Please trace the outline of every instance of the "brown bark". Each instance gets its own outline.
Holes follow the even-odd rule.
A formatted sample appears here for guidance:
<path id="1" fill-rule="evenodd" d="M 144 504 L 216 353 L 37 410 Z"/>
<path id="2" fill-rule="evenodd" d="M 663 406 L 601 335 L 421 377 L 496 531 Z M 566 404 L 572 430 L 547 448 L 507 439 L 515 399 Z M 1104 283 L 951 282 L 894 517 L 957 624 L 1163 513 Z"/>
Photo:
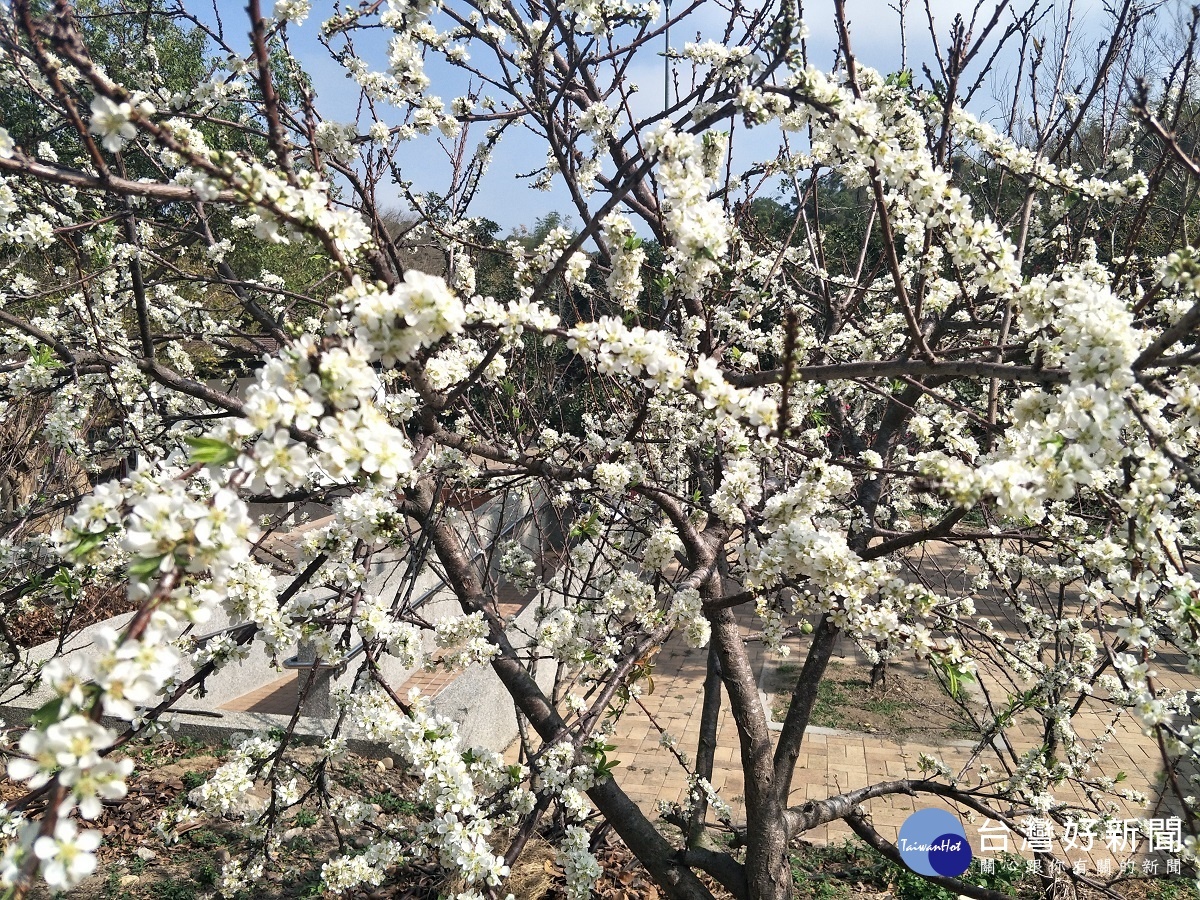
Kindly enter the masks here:
<path id="1" fill-rule="evenodd" d="M 697 747 L 695 773 L 711 783 L 715 759 L 719 715 L 721 707 L 721 686 L 722 674 L 715 644 L 710 643 L 707 659 L 707 668 L 703 691 L 700 731 Z M 688 847 L 701 846 L 705 817 L 708 807 L 707 795 L 702 794 L 694 803 L 689 822 L 687 841 Z"/>
<path id="2" fill-rule="evenodd" d="M 774 772 L 781 801 L 786 803 L 804 735 L 809 723 L 812 709 L 816 701 L 818 689 L 833 651 L 839 631 L 828 618 L 823 616 L 814 633 L 807 657 L 794 687 L 774 756 Z"/>
<path id="3" fill-rule="evenodd" d="M 785 805 L 779 796 L 772 756 L 772 743 L 765 714 L 758 694 L 757 683 L 737 624 L 730 610 L 719 610 L 712 615 L 713 630 L 712 639 L 720 661 L 724 682 L 739 735 L 745 790 L 747 822 L 745 872 L 749 900 L 791 900 L 793 887 L 788 856 L 788 837 L 785 822 Z"/>
<path id="4" fill-rule="evenodd" d="M 492 667 L 520 710 L 543 740 L 550 741 L 567 734 L 567 726 L 539 686 L 519 661 L 498 620 L 488 614 L 481 589 L 459 537 L 450 524 L 441 521 L 426 525 L 433 547 L 465 613 L 483 611 L 490 624 L 489 640 L 502 651 L 492 662 Z M 611 778 L 588 790 L 589 797 L 671 900 L 713 900 L 713 896 L 671 845 Z M 427 483 L 418 488 L 418 502 L 429 513 L 433 488 Z"/>

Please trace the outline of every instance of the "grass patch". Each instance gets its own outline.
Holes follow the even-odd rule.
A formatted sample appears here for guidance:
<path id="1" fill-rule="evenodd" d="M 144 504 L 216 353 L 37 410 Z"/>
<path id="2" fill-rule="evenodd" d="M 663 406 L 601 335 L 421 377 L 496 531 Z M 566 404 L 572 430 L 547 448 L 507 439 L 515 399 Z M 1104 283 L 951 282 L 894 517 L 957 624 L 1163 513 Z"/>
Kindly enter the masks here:
<path id="1" fill-rule="evenodd" d="M 215 831 L 207 828 L 201 828 L 193 831 L 187 832 L 187 837 L 192 845 L 203 848 L 213 848 L 221 846 L 226 843 L 226 839 Z"/>
<path id="2" fill-rule="evenodd" d="M 960 707 L 949 698 L 940 682 L 928 674 L 895 668 L 889 671 L 886 688 L 871 687 L 868 673 L 864 667 L 832 662 L 817 687 L 817 694 L 810 718 L 810 725 L 826 728 L 864 732 L 897 737 L 920 733 L 971 738 L 977 731 Z M 793 663 L 783 663 L 769 675 L 767 690 L 773 694 L 772 714 L 777 722 L 785 718 L 800 666 Z"/>
<path id="3" fill-rule="evenodd" d="M 387 790 L 368 797 L 368 801 L 379 806 L 384 813 L 393 815 L 402 814 L 414 816 L 419 813 L 420 807 L 410 800 L 401 797 Z"/>
<path id="4" fill-rule="evenodd" d="M 196 890 L 194 885 L 178 880 L 168 880 L 157 882 L 150 886 L 148 893 L 152 900 L 196 900 Z"/>
<path id="5" fill-rule="evenodd" d="M 818 686 L 817 698 L 811 717 L 812 723 L 822 727 L 837 728 L 845 727 L 846 723 L 843 717 L 843 711 L 850 701 L 850 697 L 843 686 L 829 679 L 825 679 Z"/>
<path id="6" fill-rule="evenodd" d="M 824 847 L 804 844 L 794 850 L 790 859 L 791 870 L 798 900 L 862 900 L 867 897 L 900 900 L 959 900 L 959 895 L 932 883 L 877 853 L 867 845 L 855 839 L 847 839 L 843 843 Z M 1000 893 L 1015 900 L 1046 900 L 1041 880 L 1028 873 L 1023 860 L 1014 854 L 1003 854 L 995 859 L 993 872 L 984 873 L 977 858 L 961 880 Z M 1124 900 L 1200 900 L 1200 893 L 1187 877 L 1122 881 L 1114 888 Z M 1101 893 L 1083 889 L 1074 894 L 1079 900 L 1101 900 Z"/>
<path id="7" fill-rule="evenodd" d="M 818 686 L 817 698 L 810 719 L 811 724 L 821 727 L 840 729 L 859 727 L 857 723 L 848 720 L 848 709 L 860 709 L 873 715 L 888 718 L 903 715 L 915 709 L 917 704 L 886 692 L 878 692 L 871 688 L 868 680 L 853 678 L 840 681 L 827 677 Z M 780 720 L 787 712 L 787 698 L 779 698 L 774 709 L 775 717 Z M 791 674 L 782 672 L 785 667 L 780 667 L 781 674 Z"/>

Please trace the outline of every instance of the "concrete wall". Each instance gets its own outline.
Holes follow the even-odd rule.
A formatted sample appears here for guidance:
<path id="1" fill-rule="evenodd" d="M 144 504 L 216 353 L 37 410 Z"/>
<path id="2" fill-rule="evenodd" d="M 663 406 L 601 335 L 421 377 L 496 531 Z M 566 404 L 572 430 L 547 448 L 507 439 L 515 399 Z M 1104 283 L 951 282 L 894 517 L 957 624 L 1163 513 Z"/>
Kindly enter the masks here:
<path id="1" fill-rule="evenodd" d="M 223 739 L 234 733 L 287 727 L 289 716 L 225 711 L 218 707 L 284 675 L 283 658 L 273 659 L 260 642 L 251 642 L 247 660 L 229 665 L 206 680 L 205 696 L 185 698 L 170 716 L 183 733 L 206 739 Z M 503 750 L 518 734 L 513 702 L 490 666 L 477 666 L 465 671 L 435 697 L 434 709 L 460 723 L 465 744 Z M 535 497 L 533 502 L 515 495 L 495 498 L 463 516 L 470 516 L 472 529 L 460 529 L 482 576 L 489 546 L 497 539 L 516 540 L 540 561 L 543 549 L 560 550 L 564 536 L 545 497 Z M 461 614 L 456 597 L 427 564 L 417 575 L 409 595 L 427 621 Z M 389 597 L 399 590 L 409 590 L 407 547 L 377 553 L 366 587 L 367 592 Z M 90 627 L 73 636 L 64 648 L 64 656 L 92 653 L 94 632 L 101 627 L 122 628 L 133 615 L 128 613 Z M 29 714 L 51 698 L 44 688 L 0 707 L 9 724 L 26 722 Z M 316 740 L 331 733 L 334 720 L 305 715 L 295 733 Z M 521 612 L 508 634 L 519 648 L 525 645 L 520 630 L 531 630 L 539 600 L 535 599 Z M 379 662 L 392 688 L 398 688 L 414 673 L 389 656 Z M 361 656 L 330 681 L 333 688 L 351 690 Z M 211 620 L 193 631 L 199 636 L 230 626 L 227 614 L 218 608 Z M 58 647 L 53 640 L 30 650 L 30 659 L 40 662 L 53 657 Z M 542 664 L 537 681 L 548 691 L 554 680 L 553 665 Z M 186 663 L 179 676 L 182 681 L 192 674 Z M 428 636 L 427 650 L 432 649 L 432 635 Z M 291 647 L 280 656 L 296 652 Z"/>
<path id="2" fill-rule="evenodd" d="M 485 747 L 499 752 L 509 746 L 519 735 L 514 703 L 503 684 L 490 666 L 474 666 L 464 672 L 437 695 L 433 702 L 434 710 L 459 723 L 463 742 L 469 746 Z M 531 631 L 538 603 L 536 598 L 518 616 L 507 632 L 517 649 L 523 649 L 529 642 L 520 631 Z M 550 693 L 558 665 L 544 660 L 538 667 L 535 680 L 543 690 Z"/>

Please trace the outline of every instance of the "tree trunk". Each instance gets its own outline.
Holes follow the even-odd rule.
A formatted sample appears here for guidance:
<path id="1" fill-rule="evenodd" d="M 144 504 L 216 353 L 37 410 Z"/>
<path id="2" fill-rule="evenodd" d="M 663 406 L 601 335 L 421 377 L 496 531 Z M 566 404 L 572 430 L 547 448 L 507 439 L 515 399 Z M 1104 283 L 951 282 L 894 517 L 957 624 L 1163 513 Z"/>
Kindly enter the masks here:
<path id="1" fill-rule="evenodd" d="M 739 735 L 746 799 L 746 848 L 745 873 L 749 900 L 791 900 L 793 889 L 788 854 L 788 839 L 785 818 L 785 802 L 777 790 L 771 738 L 753 670 L 748 658 L 739 628 L 731 611 L 724 609 L 713 614 L 713 642 L 719 658 L 724 682 Z"/>
<path id="2" fill-rule="evenodd" d="M 839 630 L 830 620 L 828 616 L 823 616 L 815 631 L 801 672 L 796 681 L 775 752 L 775 774 L 778 790 L 785 805 L 805 732 L 818 695 L 818 689 L 835 646 Z"/>
<path id="3" fill-rule="evenodd" d="M 707 670 L 704 685 L 699 739 L 697 746 L 695 772 L 711 783 L 714 766 L 718 732 L 718 725 L 721 703 L 722 677 L 719 658 L 715 645 L 710 642 L 707 660 Z M 698 846 L 702 838 L 705 817 L 708 807 L 707 795 L 702 794 L 695 802 L 690 818 L 687 839 L 688 846 Z"/>
<path id="4" fill-rule="evenodd" d="M 886 654 L 888 647 L 888 641 L 884 641 L 876 642 L 876 651 L 880 654 L 878 660 L 873 664 L 870 677 L 870 687 L 881 691 L 886 689 L 887 685 L 887 675 L 888 665 Z"/>
<path id="5" fill-rule="evenodd" d="M 502 651 L 490 664 L 521 712 L 545 741 L 568 734 L 566 726 L 551 702 L 522 665 L 500 622 L 487 614 L 481 588 L 456 531 L 445 520 L 425 525 L 434 549 L 445 570 L 447 579 L 466 614 L 483 611 L 489 620 L 489 640 Z M 589 797 L 671 900 L 713 900 L 713 896 L 675 849 L 615 782 L 610 778 L 588 790 Z M 432 489 L 427 479 L 411 492 L 427 513 L 432 503 Z"/>

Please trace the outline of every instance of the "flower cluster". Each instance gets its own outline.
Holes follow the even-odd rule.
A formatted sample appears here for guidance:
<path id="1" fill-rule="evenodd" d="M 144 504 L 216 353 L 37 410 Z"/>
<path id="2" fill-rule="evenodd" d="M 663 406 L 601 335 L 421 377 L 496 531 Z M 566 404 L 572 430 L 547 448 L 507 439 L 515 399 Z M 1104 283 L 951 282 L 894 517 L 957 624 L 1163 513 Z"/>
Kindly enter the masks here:
<path id="1" fill-rule="evenodd" d="M 673 597 L 669 615 L 679 626 L 683 627 L 686 640 L 690 647 L 699 648 L 706 646 L 711 636 L 711 624 L 703 614 L 700 593 L 692 587 L 678 592 Z"/>
<path id="2" fill-rule="evenodd" d="M 515 541 L 509 541 L 501 546 L 502 553 L 498 564 L 501 574 L 521 592 L 528 592 L 536 582 L 536 563 L 527 550 Z"/>
<path id="3" fill-rule="evenodd" d="M 482 612 L 476 612 L 468 615 L 438 620 L 434 626 L 435 645 L 443 652 L 435 659 L 429 659 L 427 666 L 440 667 L 453 670 L 486 663 L 500 651 L 488 641 L 488 625 Z"/>
<path id="4" fill-rule="evenodd" d="M 405 715 L 381 692 L 356 696 L 351 715 L 370 738 L 387 744 L 420 781 L 416 799 L 433 811 L 433 819 L 419 825 L 404 853 L 416 859 L 432 857 L 473 885 L 498 886 L 509 872 L 502 858 L 492 852 L 488 840 L 493 827 L 483 796 L 515 786 L 498 755 L 479 750 L 463 753 L 454 722 L 428 712 L 426 702 L 416 695 L 410 696 L 411 715 Z M 341 891 L 364 883 L 378 884 L 382 871 L 399 860 L 398 847 L 385 842 L 383 848 L 394 847 L 380 856 L 331 860 L 325 871 L 327 887 Z"/>
<path id="5" fill-rule="evenodd" d="M 646 253 L 628 218 L 618 214 L 612 214 L 604 222 L 604 239 L 610 250 L 612 266 L 606 285 L 613 300 L 626 310 L 636 309 L 642 290 L 641 270 L 646 260 Z"/>
<path id="6" fill-rule="evenodd" d="M 42 114 L 0 133 L 1 426 L 12 435 L 34 422 L 28 458 L 0 481 L 23 547 L 0 542 L 0 587 L 25 608 L 44 601 L 65 619 L 94 586 L 127 585 L 136 611 L 122 630 L 99 624 L 87 651 L 35 664 L 6 649 L 6 685 L 41 689 L 49 699 L 10 755 L 9 777 L 63 799 L 48 817 L 18 812 L 0 820 L 4 887 L 36 866 L 51 887 L 69 889 L 95 867 L 96 833 L 80 828 L 125 794 L 130 767 L 105 716 L 133 724 L 177 691 L 186 668 L 208 675 L 255 654 L 361 660 L 336 694 L 346 728 L 323 749 L 330 781 L 308 784 L 280 741 L 249 738 L 163 827 L 203 814 L 238 818 L 265 852 L 225 867 L 222 892 L 251 890 L 279 844 L 272 817 L 313 796 L 354 847 L 322 868 L 330 893 L 382 885 L 397 866 L 437 867 L 460 881 L 459 900 L 494 895 L 509 872 L 496 848 L 540 803 L 556 803 L 568 896 L 586 898 L 599 871 L 582 824 L 595 814 L 588 793 L 613 770 L 603 734 L 643 688 L 653 642 L 673 629 L 694 649 L 715 640 L 706 609 L 753 608 L 749 637 L 780 653 L 817 623 L 838 629 L 877 665 L 913 653 L 958 696 L 971 679 L 986 681 L 984 727 L 995 737 L 1033 715 L 1049 739 L 985 784 L 1006 805 L 1066 816 L 1057 788 L 1069 780 L 1097 807 L 1122 790 L 1095 772 L 1115 726 L 1091 738 L 1072 719 L 1085 706 L 1126 718 L 1175 755 L 1200 747 L 1188 692 L 1166 689 L 1156 672 L 1166 648 L 1200 673 L 1197 456 L 1200 451 L 1200 379 L 1195 366 L 1200 254 L 1169 245 L 1156 221 L 1172 181 L 1127 172 L 1135 158 L 1124 136 L 1093 167 L 1062 163 L 1054 135 L 1029 148 L 900 72 L 887 77 L 859 63 L 823 74 L 782 44 L 805 31 L 785 16 L 765 43 L 754 31 L 665 50 L 690 95 L 638 131 L 626 72 L 654 35 L 655 2 L 568 0 L 541 17 L 502 3 L 399 0 L 338 11 L 320 34 L 362 92 L 349 121 L 321 120 L 287 49 L 288 33 L 311 13 L 310 0 L 278 0 L 263 30 L 272 69 L 302 87 L 298 101 L 265 89 L 255 55 L 219 59 L 190 86 L 166 81 L 153 37 L 119 68 L 137 91 L 111 84 L 111 74 L 8 46 L 0 82 Z M 382 689 L 386 672 L 481 667 L 497 658 L 567 724 L 543 746 L 525 728 L 527 769 L 461 743 L 456 723 Z M 515 232 L 506 243 L 471 208 L 500 141 L 522 129 L 536 135 L 534 188 L 566 188 L 584 225 Z M 412 780 L 420 815 L 392 816 L 337 782 L 335 758 L 350 734 L 387 745 Z M 414 156 L 441 145 L 452 157 L 450 185 L 407 183 Z M 479 608 L 505 586 L 537 594 L 533 614 L 508 623 Z M 746 152 L 739 118 L 759 141 L 776 124 L 780 150 L 737 175 Z M 687 796 L 738 828 L 706 779 L 690 775 Z M 389 178 L 416 221 L 400 227 L 376 207 Z M 509 541 L 495 537 L 516 496 L 532 529 Z M 427 90 L 448 66 L 468 75 L 449 103 Z M 209 637 L 187 633 L 218 609 L 236 630 Z M 925 757 L 920 767 L 954 784 L 958 774 Z M 797 193 L 774 205 L 765 192 L 789 183 Z M 123 459 L 127 477 L 91 486 Z M 1125 212 L 1158 191 L 1130 228 Z M 50 538 L 72 496 L 87 495 Z M 746 652 L 721 629 L 722 653 Z M 374 45 L 381 72 L 359 54 Z"/>
<path id="7" fill-rule="evenodd" d="M 370 359 L 381 361 L 385 367 L 392 367 L 412 360 L 420 349 L 436 343 L 447 335 L 456 334 L 462 329 L 467 315 L 462 304 L 450 291 L 442 279 L 410 268 L 401 284 L 389 291 L 380 287 L 358 283 L 344 293 L 341 309 L 349 318 L 354 335 L 370 349 Z"/>
<path id="8" fill-rule="evenodd" d="M 646 137 L 647 152 L 655 154 L 659 162 L 658 176 L 664 199 L 665 226 L 672 239 L 671 260 L 667 268 L 673 279 L 675 289 L 687 296 L 695 296 L 707 280 L 716 274 L 726 253 L 731 236 L 730 226 L 720 202 L 708 198 L 710 179 L 702 167 L 701 156 L 695 139 L 664 124 Z"/>
<path id="9" fill-rule="evenodd" d="M 589 849 L 589 836 L 586 830 L 578 826 L 568 826 L 564 839 L 557 852 L 556 863 L 563 868 L 566 877 L 567 897 L 571 900 L 587 900 L 591 895 L 592 889 L 601 872 L 599 864 Z"/>

